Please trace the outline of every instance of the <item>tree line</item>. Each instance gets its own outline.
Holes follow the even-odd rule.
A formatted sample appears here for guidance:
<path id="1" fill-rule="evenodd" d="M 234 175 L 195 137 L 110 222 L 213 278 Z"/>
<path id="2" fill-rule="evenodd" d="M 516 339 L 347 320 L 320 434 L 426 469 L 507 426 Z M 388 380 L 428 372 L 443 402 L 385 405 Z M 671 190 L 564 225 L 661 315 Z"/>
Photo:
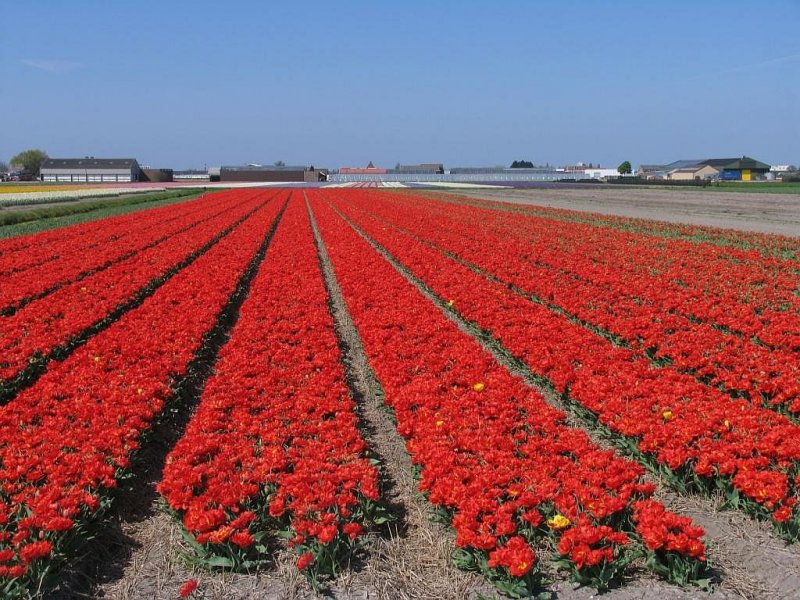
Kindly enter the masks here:
<path id="1" fill-rule="evenodd" d="M 48 158 L 48 153 L 39 149 L 30 149 L 19 153 L 10 159 L 10 164 L 0 161 L 0 172 L 5 173 L 13 171 L 20 171 L 29 175 L 34 178 L 38 178 L 43 161 Z"/>

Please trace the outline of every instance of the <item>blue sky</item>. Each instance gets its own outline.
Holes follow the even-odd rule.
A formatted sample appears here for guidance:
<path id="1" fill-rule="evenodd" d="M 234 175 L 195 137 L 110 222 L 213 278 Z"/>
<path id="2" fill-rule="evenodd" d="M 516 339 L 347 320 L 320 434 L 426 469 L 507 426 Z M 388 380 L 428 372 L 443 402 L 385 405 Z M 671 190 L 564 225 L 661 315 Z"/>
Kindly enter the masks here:
<path id="1" fill-rule="evenodd" d="M 635 165 L 687 158 L 748 155 L 775 164 L 800 162 L 800 0 L 779 0 L 761 3 L 716 0 L 659 2 L 626 1 L 392 2 L 268 2 L 42 0 L 7 3 L 0 14 L 0 119 L 0 159 L 7 160 L 19 150 L 38 146 L 53 156 L 133 157 L 150 166 L 179 168 L 276 161 L 321 166 L 439 162 L 449 166 L 498 165 L 521 159 L 560 165 L 582 161 L 614 166 L 627 159 Z"/>

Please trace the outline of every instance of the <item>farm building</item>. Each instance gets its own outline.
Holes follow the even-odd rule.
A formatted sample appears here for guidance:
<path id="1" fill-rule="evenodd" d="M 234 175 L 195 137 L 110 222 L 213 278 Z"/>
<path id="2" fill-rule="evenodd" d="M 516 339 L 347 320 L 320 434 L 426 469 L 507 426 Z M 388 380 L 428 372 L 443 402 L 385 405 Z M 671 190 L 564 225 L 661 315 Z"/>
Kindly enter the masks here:
<path id="1" fill-rule="evenodd" d="M 773 165 L 767 175 L 767 179 L 772 180 L 780 180 L 789 179 L 796 180 L 798 168 L 794 165 L 788 164 L 783 165 Z"/>
<path id="2" fill-rule="evenodd" d="M 770 169 L 770 165 L 745 156 L 741 158 L 725 159 L 708 159 L 702 163 L 719 170 L 719 178 L 723 180 L 733 180 L 750 181 L 756 179 L 763 179 Z"/>
<path id="3" fill-rule="evenodd" d="M 48 158 L 43 161 L 40 171 L 40 177 L 43 182 L 135 182 L 140 180 L 141 169 L 136 159 L 108 159 L 91 157 L 77 158 Z"/>
<path id="4" fill-rule="evenodd" d="M 582 173 L 568 173 L 551 168 L 538 168 L 530 169 L 520 168 L 488 167 L 484 168 L 470 167 L 454 167 L 442 173 L 431 170 L 426 170 L 422 172 L 408 172 L 395 169 L 387 169 L 385 174 L 363 173 L 344 173 L 340 171 L 329 176 L 328 181 L 338 183 L 373 182 L 436 182 L 469 183 L 508 182 L 512 181 L 525 182 L 550 182 L 564 180 L 575 180 L 585 177 Z"/>
<path id="5" fill-rule="evenodd" d="M 387 173 L 387 169 L 383 168 L 375 167 L 371 160 L 366 167 L 342 167 L 338 169 L 339 174 L 348 175 L 374 174 L 381 175 Z"/>
<path id="6" fill-rule="evenodd" d="M 617 168 L 604 168 L 598 167 L 596 168 L 586 168 L 583 172 L 585 179 L 589 179 L 606 180 L 610 178 L 619 178 L 621 175 Z"/>
<path id="7" fill-rule="evenodd" d="M 158 168 L 142 167 L 140 171 L 140 181 L 147 182 L 172 182 L 174 179 L 174 173 L 172 169 L 162 168 Z"/>
<path id="8" fill-rule="evenodd" d="M 702 165 L 700 166 L 692 166 L 674 169 L 666 173 L 666 179 L 677 181 L 712 180 L 719 177 L 720 171 L 709 165 Z"/>
<path id="9" fill-rule="evenodd" d="M 766 178 L 766 174 L 770 171 L 770 165 L 748 157 L 744 156 L 740 158 L 713 158 L 698 160 L 680 160 L 664 165 L 643 165 L 639 167 L 637 174 L 648 179 L 693 180 L 708 180 L 715 179 L 735 181 L 748 181 Z"/>
<path id="10" fill-rule="evenodd" d="M 173 181 L 210 181 L 210 174 L 208 169 L 184 169 L 173 172 Z"/>
<path id="11" fill-rule="evenodd" d="M 248 165 L 244 166 L 221 166 L 219 173 L 219 181 L 224 182 L 310 182 L 325 181 L 328 169 L 316 169 L 312 166 L 308 167 L 302 166 L 273 166 Z"/>
<path id="12" fill-rule="evenodd" d="M 404 173 L 411 174 L 444 174 L 445 171 L 442 163 L 420 163 L 422 164 L 406 165 L 399 165 L 394 169 L 389 170 L 388 172 L 400 174 Z"/>
<path id="13" fill-rule="evenodd" d="M 637 169 L 636 174 L 639 178 L 646 179 L 665 179 L 667 172 L 664 165 L 643 164 Z"/>

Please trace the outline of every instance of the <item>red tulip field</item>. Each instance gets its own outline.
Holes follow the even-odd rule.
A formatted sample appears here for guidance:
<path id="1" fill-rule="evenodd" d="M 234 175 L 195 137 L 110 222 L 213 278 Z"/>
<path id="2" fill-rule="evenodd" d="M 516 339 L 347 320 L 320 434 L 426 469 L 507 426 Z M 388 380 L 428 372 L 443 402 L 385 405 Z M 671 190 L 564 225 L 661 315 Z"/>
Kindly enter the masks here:
<path id="1" fill-rule="evenodd" d="M 148 587 L 115 588 L 113 597 L 305 597 L 329 591 L 337 597 L 440 598 L 451 577 L 452 597 L 579 597 L 578 588 L 615 597 L 771 597 L 800 583 L 800 467 L 800 238 L 719 230 L 492 202 L 422 191 L 325 188 L 225 190 L 167 206 L 0 241 L 0 597 L 99 594 L 98 582 L 72 584 L 95 543 L 127 517 L 123 496 L 149 496 L 162 538 L 171 536 L 181 565 Z M 425 558 L 444 553 L 446 566 L 425 566 Z M 397 551 L 417 530 L 425 535 Z"/>

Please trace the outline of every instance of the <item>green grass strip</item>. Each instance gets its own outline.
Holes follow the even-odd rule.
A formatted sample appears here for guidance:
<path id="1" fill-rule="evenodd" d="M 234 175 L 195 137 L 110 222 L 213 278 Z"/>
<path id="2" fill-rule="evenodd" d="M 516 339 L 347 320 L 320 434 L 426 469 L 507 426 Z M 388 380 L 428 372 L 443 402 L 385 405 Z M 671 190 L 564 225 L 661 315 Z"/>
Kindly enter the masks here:
<path id="1" fill-rule="evenodd" d="M 792 181 L 788 182 L 719 182 L 700 188 L 693 188 L 708 191 L 737 192 L 763 193 L 778 194 L 800 194 L 800 181 Z"/>
<path id="2" fill-rule="evenodd" d="M 176 203 L 193 199 L 206 191 L 202 189 L 192 188 L 157 193 L 128 196 L 112 200 L 94 200 L 66 205 L 61 205 L 29 210 L 0 211 L 0 239 L 14 237 L 86 222 Z"/>

